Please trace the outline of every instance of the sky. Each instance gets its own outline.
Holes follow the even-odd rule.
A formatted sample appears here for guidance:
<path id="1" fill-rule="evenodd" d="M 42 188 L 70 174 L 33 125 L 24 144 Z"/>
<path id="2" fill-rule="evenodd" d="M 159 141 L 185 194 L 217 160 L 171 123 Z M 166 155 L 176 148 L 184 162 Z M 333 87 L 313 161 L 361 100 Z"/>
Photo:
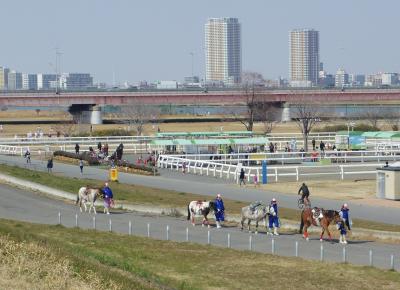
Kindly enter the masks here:
<path id="1" fill-rule="evenodd" d="M 288 42 L 290 29 L 313 28 L 320 32 L 320 58 L 328 72 L 333 73 L 340 67 L 351 73 L 400 72 L 399 57 L 400 47 L 399 26 L 397 21 L 400 1 L 396 0 L 278 0 L 140 0 L 13 0 L 1 2 L 2 21 L 3 25 L 0 49 L 0 66 L 5 66 L 23 72 L 31 73 L 46 72 L 55 72 L 56 48 L 62 53 L 60 57 L 60 71 L 65 72 L 90 72 L 94 77 L 95 82 L 122 83 L 126 81 L 133 83 L 142 80 L 180 80 L 192 74 L 192 59 L 194 74 L 203 78 L 205 69 L 204 50 L 204 25 L 210 17 L 237 17 L 242 25 L 242 70 L 258 72 L 271 79 L 288 77 L 289 59 Z"/>

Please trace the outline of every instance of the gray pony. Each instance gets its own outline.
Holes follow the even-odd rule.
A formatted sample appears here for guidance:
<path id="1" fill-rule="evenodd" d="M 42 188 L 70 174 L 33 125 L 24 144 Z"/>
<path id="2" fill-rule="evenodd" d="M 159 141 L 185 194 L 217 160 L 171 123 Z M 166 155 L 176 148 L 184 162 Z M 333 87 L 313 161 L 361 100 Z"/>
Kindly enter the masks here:
<path id="1" fill-rule="evenodd" d="M 265 205 L 264 203 L 260 202 L 255 202 L 247 206 L 242 208 L 241 215 L 241 230 L 243 230 L 244 222 L 247 218 L 248 222 L 248 231 L 251 232 L 250 229 L 250 224 L 252 220 L 256 221 L 256 229 L 255 234 L 259 233 L 258 232 L 258 224 L 260 221 L 264 221 L 264 225 L 267 230 L 267 225 L 266 220 L 267 216 L 271 214 L 273 215 L 274 211 L 273 207 L 269 205 Z"/>

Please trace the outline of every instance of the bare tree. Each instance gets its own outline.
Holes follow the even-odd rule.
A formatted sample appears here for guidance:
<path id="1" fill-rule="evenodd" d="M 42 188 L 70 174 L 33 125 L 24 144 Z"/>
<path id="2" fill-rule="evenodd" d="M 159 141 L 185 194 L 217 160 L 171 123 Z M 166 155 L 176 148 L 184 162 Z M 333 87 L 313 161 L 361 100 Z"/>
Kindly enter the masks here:
<path id="1" fill-rule="evenodd" d="M 71 121 L 67 121 L 61 124 L 57 124 L 53 126 L 52 127 L 51 129 L 56 132 L 57 136 L 62 135 L 66 137 L 71 136 L 75 131 L 77 127 L 77 122 L 76 122 L 72 120 Z"/>
<path id="2" fill-rule="evenodd" d="M 360 114 L 360 118 L 365 120 L 371 127 L 379 129 L 378 128 L 378 123 L 381 118 L 382 120 L 382 114 L 381 109 L 377 108 L 372 108 L 368 109 Z"/>
<path id="3" fill-rule="evenodd" d="M 276 124 L 280 116 L 280 112 L 277 106 L 277 104 L 263 100 L 264 99 L 259 99 L 256 105 L 255 114 L 255 121 L 261 122 L 262 124 L 263 133 L 267 134 L 270 133 Z"/>
<path id="4" fill-rule="evenodd" d="M 304 142 L 304 149 L 307 153 L 308 149 L 308 138 L 311 131 L 318 121 L 320 123 L 320 112 L 318 104 L 305 102 L 303 103 L 299 103 L 294 106 L 294 111 L 292 117 L 300 129 L 302 133 Z"/>
<path id="5" fill-rule="evenodd" d="M 143 104 L 138 103 L 133 105 L 127 106 L 122 108 L 122 114 L 118 116 L 119 120 L 124 123 L 128 125 L 128 131 L 133 127 L 136 132 L 138 136 L 142 135 L 144 128 L 146 124 L 157 121 L 159 119 L 160 111 L 156 108 L 148 106 Z"/>
<path id="6" fill-rule="evenodd" d="M 390 126 L 391 130 L 396 131 L 398 131 L 400 127 L 400 111 L 399 113 L 397 109 L 393 109 L 388 112 L 385 113 L 385 122 Z"/>

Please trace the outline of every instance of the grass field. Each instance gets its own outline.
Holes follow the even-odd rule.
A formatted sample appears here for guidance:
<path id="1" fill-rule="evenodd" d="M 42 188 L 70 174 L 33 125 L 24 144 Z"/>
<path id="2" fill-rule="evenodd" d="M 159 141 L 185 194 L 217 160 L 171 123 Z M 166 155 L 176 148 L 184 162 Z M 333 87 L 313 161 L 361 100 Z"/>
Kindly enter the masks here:
<path id="1" fill-rule="evenodd" d="M 210 199 L 209 196 L 169 190 L 152 188 L 138 185 L 131 185 L 112 182 L 111 186 L 116 196 L 116 205 L 120 201 L 136 204 L 172 208 L 182 208 L 186 207 L 189 201 L 198 200 Z M 26 169 L 12 166 L 0 165 L 0 171 L 15 177 L 27 180 L 73 193 L 77 193 L 80 187 L 88 185 L 97 186 L 103 186 L 98 180 L 88 179 L 81 179 L 65 177 Z M 353 218 L 353 222 L 357 228 L 362 228 L 367 229 L 400 232 L 400 226 L 369 221 Z M 248 205 L 248 203 L 224 198 L 225 205 L 227 214 L 239 215 L 241 208 Z M 280 207 L 280 218 L 298 222 L 301 211 L 298 210 Z"/>
<path id="2" fill-rule="evenodd" d="M 400 273 L 380 270 L 374 268 L 309 261 L 297 258 L 288 258 L 256 253 L 188 243 L 177 243 L 89 230 L 69 229 L 58 226 L 48 226 L 3 220 L 0 220 L 0 225 L 2 262 L 7 261 L 1 267 L 0 288 L 9 288 L 11 281 L 4 274 L 18 279 L 17 289 L 177 289 L 379 289 L 400 289 Z M 30 265 L 21 264 L 18 255 L 21 251 L 25 259 L 29 256 L 31 263 L 44 267 L 32 269 Z M 52 278 L 58 268 L 50 269 L 53 265 L 65 265 L 59 272 L 61 277 Z M 74 278 L 69 287 L 65 284 Z M 50 279 L 52 288 L 46 284 Z"/>

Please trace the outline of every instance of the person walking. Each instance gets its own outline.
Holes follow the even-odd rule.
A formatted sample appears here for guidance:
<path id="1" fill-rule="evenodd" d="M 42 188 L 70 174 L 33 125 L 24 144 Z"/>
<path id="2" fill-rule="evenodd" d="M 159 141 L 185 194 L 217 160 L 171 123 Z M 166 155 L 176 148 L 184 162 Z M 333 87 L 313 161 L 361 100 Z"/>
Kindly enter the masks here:
<path id="1" fill-rule="evenodd" d="M 216 209 L 215 214 L 216 224 L 218 229 L 222 227 L 221 222 L 225 221 L 224 220 L 224 210 L 225 210 L 223 201 L 221 195 L 222 194 L 217 194 L 217 196 L 215 200 L 215 207 Z"/>
<path id="2" fill-rule="evenodd" d="M 316 141 L 314 137 L 312 140 L 313 151 L 314 150 L 315 150 L 316 145 Z"/>
<path id="3" fill-rule="evenodd" d="M 78 155 L 80 150 L 80 147 L 78 143 L 76 143 L 75 148 L 76 155 Z"/>
<path id="4" fill-rule="evenodd" d="M 104 213 L 110 214 L 109 212 L 109 208 L 114 204 L 113 197 L 113 193 L 110 187 L 108 182 L 106 182 L 102 190 L 104 194 Z"/>
<path id="5" fill-rule="evenodd" d="M 84 163 L 82 157 L 81 157 L 79 161 L 80 173 L 82 175 L 83 175 L 83 171 Z"/>
<path id="6" fill-rule="evenodd" d="M 266 234 L 275 235 L 279 235 L 279 233 L 277 231 L 277 230 L 280 225 L 279 226 L 278 208 L 277 202 L 275 198 L 273 198 L 270 205 L 274 209 L 274 213 L 268 215 L 269 225 L 268 233 Z M 274 230 L 272 234 L 272 229 Z"/>
<path id="7" fill-rule="evenodd" d="M 350 223 L 349 210 L 347 203 L 344 203 L 341 208 L 340 213 L 339 213 L 343 220 L 349 231 L 351 231 Z"/>
<path id="8" fill-rule="evenodd" d="M 47 167 L 48 173 L 52 173 L 53 164 L 53 160 L 54 159 L 50 158 L 47 163 Z"/>
<path id="9" fill-rule="evenodd" d="M 254 174 L 253 178 L 253 182 L 255 187 L 259 186 L 259 184 L 258 175 L 256 174 Z"/>
<path id="10" fill-rule="evenodd" d="M 245 172 L 243 168 L 241 168 L 239 179 L 240 181 L 240 186 L 242 186 L 242 182 L 244 186 L 245 184 Z"/>

